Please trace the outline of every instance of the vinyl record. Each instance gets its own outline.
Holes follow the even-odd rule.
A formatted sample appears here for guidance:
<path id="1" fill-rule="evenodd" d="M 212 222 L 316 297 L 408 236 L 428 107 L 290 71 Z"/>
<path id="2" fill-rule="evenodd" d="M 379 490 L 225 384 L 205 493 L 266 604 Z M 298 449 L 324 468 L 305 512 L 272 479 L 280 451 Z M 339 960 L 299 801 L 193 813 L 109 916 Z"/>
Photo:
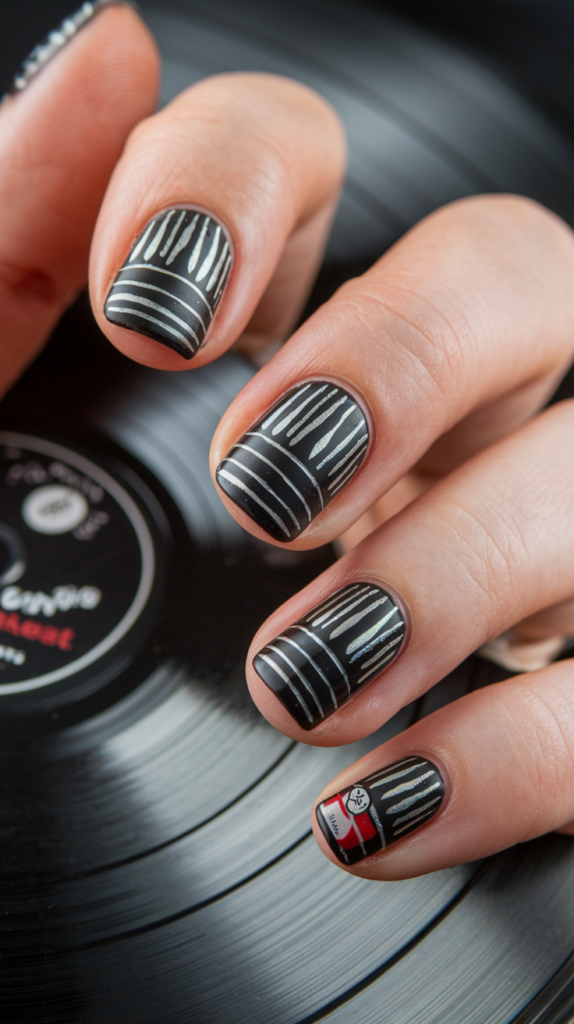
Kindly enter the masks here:
<path id="1" fill-rule="evenodd" d="M 67 314 L 45 352 L 0 406 L 0 705 L 2 812 L 1 1019 L 8 1024 L 300 1024 L 323 1020 L 333 1024 L 475 1024 L 570 1020 L 574 917 L 574 847 L 564 836 L 545 837 L 485 861 L 398 883 L 371 883 L 339 871 L 321 855 L 310 832 L 310 809 L 317 793 L 340 768 L 444 703 L 497 678 L 497 671 L 474 657 L 367 740 L 345 748 L 323 749 L 292 743 L 261 718 L 247 694 L 243 665 L 248 642 L 263 619 L 334 560 L 331 548 L 301 554 L 259 543 L 238 528 L 216 496 L 206 465 L 211 437 L 221 415 L 254 371 L 235 354 L 188 374 L 157 373 L 129 363 L 98 334 L 84 299 Z M 334 103 L 350 129 L 351 163 L 344 199 L 312 304 L 369 261 L 423 214 L 450 199 L 489 187 L 528 192 L 569 217 L 574 157 L 566 142 L 490 71 L 434 40 L 366 8 L 297 0 L 288 4 L 169 4 L 143 8 L 165 55 L 164 99 L 208 72 L 239 68 L 271 70 L 310 82 Z"/>

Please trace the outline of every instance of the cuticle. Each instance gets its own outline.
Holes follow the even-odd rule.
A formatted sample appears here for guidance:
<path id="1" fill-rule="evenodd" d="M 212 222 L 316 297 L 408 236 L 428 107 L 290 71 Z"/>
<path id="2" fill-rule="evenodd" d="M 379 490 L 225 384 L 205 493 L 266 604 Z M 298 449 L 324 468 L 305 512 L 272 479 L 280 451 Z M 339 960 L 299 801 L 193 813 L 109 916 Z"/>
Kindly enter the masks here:
<path id="1" fill-rule="evenodd" d="M 356 388 L 349 385 L 345 378 L 340 378 L 327 372 L 325 373 L 306 376 L 288 385 L 281 392 L 256 418 L 252 420 L 246 428 L 242 430 L 241 437 L 256 425 L 272 411 L 283 399 L 289 392 L 308 383 L 330 382 L 348 392 L 361 410 L 367 421 L 369 440 L 365 455 L 355 475 L 362 469 L 371 451 L 375 432 L 373 415 L 367 400 L 357 392 Z M 229 446 L 228 451 L 238 442 L 236 441 Z M 302 533 L 304 533 L 314 524 L 310 524 Z"/>
<path id="2" fill-rule="evenodd" d="M 147 227 L 154 219 L 158 218 L 172 210 L 178 210 L 196 211 L 213 219 L 222 227 L 229 245 L 232 258 L 232 262 L 227 283 L 229 282 L 234 268 L 235 248 L 233 237 L 226 223 L 219 215 L 214 213 L 206 207 L 192 202 L 178 202 L 168 204 L 146 218 L 141 226 L 133 235 L 130 244 L 120 265 L 120 270 L 133 249 L 135 243 L 141 236 Z M 125 0 L 117 0 L 119 5 L 125 4 Z M 115 281 L 118 271 L 116 271 L 112 281 Z M 216 310 L 216 315 L 219 310 Z"/>

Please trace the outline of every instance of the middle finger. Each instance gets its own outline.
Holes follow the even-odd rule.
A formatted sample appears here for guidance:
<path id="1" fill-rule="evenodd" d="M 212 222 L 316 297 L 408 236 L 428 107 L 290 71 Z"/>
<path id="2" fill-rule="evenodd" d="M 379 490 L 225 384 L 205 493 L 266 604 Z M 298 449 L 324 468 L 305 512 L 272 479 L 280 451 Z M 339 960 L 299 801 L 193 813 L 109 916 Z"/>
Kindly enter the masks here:
<path id="1" fill-rule="evenodd" d="M 532 202 L 515 197 L 482 197 L 453 204 L 422 222 L 364 276 L 346 284 L 296 334 L 235 400 L 220 424 L 212 449 L 212 465 L 226 506 L 245 528 L 265 539 L 306 548 L 330 541 L 344 532 L 432 448 L 431 471 L 444 472 L 476 450 L 517 427 L 546 399 L 571 359 L 574 333 L 574 237 L 563 222 Z M 440 449 L 439 438 L 444 438 L 451 464 Z"/>
<path id="2" fill-rule="evenodd" d="M 574 481 L 571 470 L 574 429 L 574 402 L 568 401 L 551 408 L 521 429 L 464 464 L 371 535 L 274 614 L 255 636 L 248 660 L 248 683 L 261 712 L 278 728 L 297 739 L 304 739 L 313 728 L 313 742 L 328 745 L 350 742 L 373 731 L 451 671 L 482 644 L 537 611 L 573 597 L 574 532 L 570 511 L 574 503 Z"/>

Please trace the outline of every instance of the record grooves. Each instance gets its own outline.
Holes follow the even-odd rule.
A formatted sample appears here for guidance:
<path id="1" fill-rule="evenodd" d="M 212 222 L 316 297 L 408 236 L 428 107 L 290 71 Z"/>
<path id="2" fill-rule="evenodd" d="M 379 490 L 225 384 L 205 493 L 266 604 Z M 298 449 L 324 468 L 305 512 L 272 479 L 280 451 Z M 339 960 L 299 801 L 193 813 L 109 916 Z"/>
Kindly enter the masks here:
<path id="1" fill-rule="evenodd" d="M 211 437 L 223 412 L 254 370 L 233 353 L 199 371 L 159 374 L 127 362 L 100 336 L 83 297 L 66 315 L 47 348 L 0 406 L 0 805 L 2 900 L 0 920 L 0 1012 L 5 1024 L 316 1024 L 382 1024 L 528 1024 L 571 1020 L 574 1004 L 574 848 L 565 836 L 548 836 L 490 859 L 401 883 L 375 885 L 339 871 L 321 856 L 310 833 L 310 810 L 316 794 L 343 766 L 448 701 L 501 676 L 474 657 L 368 740 L 338 750 L 293 744 L 262 720 L 246 692 L 243 663 L 249 640 L 265 616 L 334 561 L 331 548 L 300 554 L 255 542 L 232 521 L 215 494 L 206 463 Z M 341 281 L 369 265 L 403 230 L 443 203 L 485 188 L 529 193 L 574 223 L 571 188 L 574 154 L 566 141 L 488 68 L 370 7 L 329 0 L 291 0 L 290 4 L 173 2 L 143 7 L 163 53 L 165 101 L 196 79 L 221 70 L 253 69 L 291 75 L 319 90 L 335 105 L 347 127 L 351 147 L 349 176 L 324 265 L 307 311 L 329 296 Z"/>

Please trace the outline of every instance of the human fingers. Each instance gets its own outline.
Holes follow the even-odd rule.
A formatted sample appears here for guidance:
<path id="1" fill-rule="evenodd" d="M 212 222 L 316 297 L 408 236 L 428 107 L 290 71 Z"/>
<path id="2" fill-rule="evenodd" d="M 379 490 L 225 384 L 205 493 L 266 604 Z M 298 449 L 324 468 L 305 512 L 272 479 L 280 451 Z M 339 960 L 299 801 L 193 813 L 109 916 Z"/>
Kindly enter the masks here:
<path id="1" fill-rule="evenodd" d="M 331 859 L 364 877 L 383 879 L 406 878 L 484 857 L 553 830 L 567 831 L 574 816 L 573 752 L 574 748 L 574 662 L 564 661 L 530 675 L 516 677 L 468 695 L 430 715 L 344 771 L 325 788 L 316 805 L 312 823 L 320 846 Z"/>
<path id="2" fill-rule="evenodd" d="M 390 520 L 277 611 L 259 630 L 248 657 L 248 680 L 253 697 L 263 714 L 280 730 L 303 741 L 312 729 L 312 742 L 325 745 L 347 743 L 373 731 L 444 676 L 483 643 L 536 612 L 573 597 L 574 536 L 570 513 L 574 500 L 574 479 L 571 471 L 574 401 L 552 407 L 520 430 L 468 461 Z"/>
<path id="3" fill-rule="evenodd" d="M 91 293 L 97 319 L 112 342 L 133 359 L 160 368 L 181 369 L 211 361 L 232 345 L 244 332 L 250 341 L 284 336 L 300 307 L 314 275 L 344 170 L 345 148 L 341 124 L 328 104 L 305 86 L 273 75 L 233 74 L 209 78 L 188 89 L 160 113 L 137 127 L 115 172 L 98 221 L 91 260 Z"/>
<path id="4" fill-rule="evenodd" d="M 514 197 L 480 197 L 452 204 L 422 222 L 364 276 L 348 283 L 306 323 L 244 389 L 222 419 L 212 447 L 212 465 L 224 504 L 241 524 L 257 536 L 301 548 L 313 547 L 339 536 L 414 466 L 426 461 L 426 472 L 438 476 L 525 421 L 547 396 L 571 359 L 574 334 L 574 236 L 562 222 L 532 202 Z"/>
<path id="5" fill-rule="evenodd" d="M 107 182 L 131 128 L 154 107 L 157 92 L 158 62 L 154 43 L 134 11 L 124 4 L 85 5 L 29 57 L 16 77 L 15 93 L 5 99 L 0 109 L 0 313 L 3 319 L 0 346 L 0 391 L 4 391 L 32 358 L 63 311 L 87 279 L 87 265 L 92 232 Z"/>

